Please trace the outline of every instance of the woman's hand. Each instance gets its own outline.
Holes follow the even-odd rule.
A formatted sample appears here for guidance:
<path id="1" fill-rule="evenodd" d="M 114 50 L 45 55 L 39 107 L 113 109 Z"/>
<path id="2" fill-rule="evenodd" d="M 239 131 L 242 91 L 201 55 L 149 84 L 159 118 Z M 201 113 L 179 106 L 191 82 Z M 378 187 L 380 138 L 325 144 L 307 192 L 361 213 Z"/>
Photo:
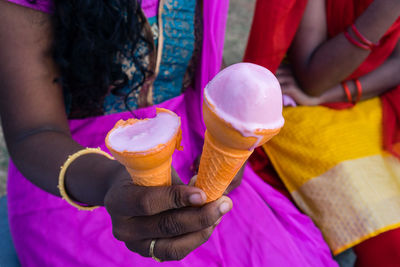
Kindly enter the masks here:
<path id="1" fill-rule="evenodd" d="M 227 197 L 223 197 L 216 201 L 203 206 L 206 200 L 206 195 L 201 189 L 184 185 L 173 185 L 169 187 L 145 187 L 135 186 L 127 175 L 122 178 L 116 179 L 111 186 L 106 195 L 104 203 L 107 210 L 111 216 L 114 236 L 119 240 L 125 243 L 128 249 L 145 257 L 149 257 L 149 249 L 152 240 L 157 240 L 154 249 L 154 256 L 164 261 L 181 260 L 198 247 L 207 241 L 216 226 L 220 221 L 223 215 L 230 211 L 232 207 L 232 201 Z"/>
<path id="2" fill-rule="evenodd" d="M 289 96 L 294 99 L 297 104 L 307 106 L 315 106 L 321 104 L 321 99 L 318 97 L 313 97 L 308 95 L 302 91 L 298 85 L 297 81 L 296 81 L 290 68 L 288 65 L 281 65 L 277 71 L 276 76 L 280 84 L 282 89 L 282 93 Z"/>

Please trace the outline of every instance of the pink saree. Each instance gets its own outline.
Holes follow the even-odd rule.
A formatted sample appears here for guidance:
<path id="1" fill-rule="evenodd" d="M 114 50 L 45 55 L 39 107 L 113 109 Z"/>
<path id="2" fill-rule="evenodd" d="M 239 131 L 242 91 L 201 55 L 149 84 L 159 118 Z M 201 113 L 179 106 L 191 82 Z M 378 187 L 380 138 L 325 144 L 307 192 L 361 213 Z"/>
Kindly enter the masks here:
<path id="1" fill-rule="evenodd" d="M 230 194 L 234 204 L 233 210 L 225 216 L 207 243 L 197 249 L 180 262 L 166 262 L 161 265 L 168 266 L 338 266 L 333 260 L 320 232 L 309 218 L 298 211 L 291 202 L 260 179 L 248 166 L 245 171 L 241 186 Z M 8 202 L 10 226 L 17 253 L 23 266 L 156 266 L 160 264 L 150 258 L 144 258 L 128 250 L 123 243 L 116 240 L 112 234 L 111 221 L 104 207 L 91 212 L 78 211 L 59 198 L 45 192 L 32 184 L 20 174 L 14 165 L 10 162 L 8 185 Z M 203 0 L 204 34 L 201 63 L 198 69 L 196 89 L 189 89 L 183 94 L 157 106 L 174 110 L 182 119 L 183 144 L 184 150 L 174 153 L 173 165 L 186 183 L 192 175 L 190 168 L 193 161 L 201 152 L 205 127 L 203 123 L 201 110 L 202 90 L 206 84 L 220 69 L 228 4 L 228 0 Z M 73 138 L 83 146 L 92 147 L 100 147 L 105 150 L 104 139 L 108 130 L 112 128 L 117 120 L 132 117 L 130 112 L 79 120 L 70 120 L 70 126 Z M 134 111 L 137 117 L 146 117 L 154 114 L 154 107 Z"/>

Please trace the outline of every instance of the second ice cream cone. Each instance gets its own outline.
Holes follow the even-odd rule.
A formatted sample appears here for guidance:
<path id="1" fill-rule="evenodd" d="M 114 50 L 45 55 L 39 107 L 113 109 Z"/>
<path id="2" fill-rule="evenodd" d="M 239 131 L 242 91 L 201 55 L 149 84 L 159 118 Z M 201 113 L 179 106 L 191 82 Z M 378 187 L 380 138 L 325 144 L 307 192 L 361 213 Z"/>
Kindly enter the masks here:
<path id="1" fill-rule="evenodd" d="M 243 165 L 256 147 L 263 145 L 280 131 L 284 123 L 282 115 L 282 96 L 279 82 L 271 72 L 260 66 L 248 63 L 239 63 L 222 70 L 205 88 L 203 102 L 203 116 L 206 127 L 205 141 L 201 158 L 198 176 L 195 185 L 205 191 L 208 203 L 221 197 Z"/>
<path id="2" fill-rule="evenodd" d="M 211 202 L 221 197 L 224 192 L 240 169 L 253 151 L 233 149 L 226 146 L 219 142 L 206 130 L 205 140 L 199 170 L 198 177 L 196 181 L 196 186 L 203 190 L 207 196 L 207 202 Z"/>
<path id="3" fill-rule="evenodd" d="M 279 132 L 280 128 L 269 130 L 260 130 L 255 133 L 257 137 L 251 136 L 246 137 L 236 130 L 228 123 L 216 115 L 211 106 L 205 98 L 203 105 L 203 115 L 207 128 L 205 135 L 205 141 L 201 158 L 198 175 L 195 186 L 200 188 L 207 194 L 207 202 L 211 202 L 221 197 L 240 169 L 252 153 L 255 147 L 265 143 Z"/>

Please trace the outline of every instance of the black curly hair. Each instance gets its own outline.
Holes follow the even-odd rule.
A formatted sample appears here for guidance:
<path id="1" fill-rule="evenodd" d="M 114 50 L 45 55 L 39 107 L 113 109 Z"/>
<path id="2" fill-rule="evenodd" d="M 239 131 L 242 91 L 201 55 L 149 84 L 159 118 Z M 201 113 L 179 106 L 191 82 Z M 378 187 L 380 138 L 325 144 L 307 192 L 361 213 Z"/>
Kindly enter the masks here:
<path id="1" fill-rule="evenodd" d="M 141 0 L 53 0 L 54 10 L 53 16 L 54 38 L 53 55 L 62 75 L 56 81 L 61 83 L 70 101 L 71 107 L 70 117 L 83 117 L 103 114 L 102 101 L 112 87 L 111 93 L 125 98 L 125 104 L 129 94 L 136 90 L 143 84 L 145 77 L 151 73 L 145 66 L 142 58 L 138 58 L 135 54 L 139 41 L 143 41 L 149 45 L 149 53 L 152 48 L 149 41 L 143 36 L 143 29 L 145 19 L 140 7 Z M 128 76 L 123 72 L 121 64 L 116 59 L 119 52 L 125 57 L 132 59 L 137 69 L 141 71 L 142 80 L 137 82 L 128 94 L 121 93 L 121 89 L 128 85 Z M 31 3 L 36 3 L 38 0 L 26 0 Z M 127 110 L 130 107 L 126 104 Z"/>

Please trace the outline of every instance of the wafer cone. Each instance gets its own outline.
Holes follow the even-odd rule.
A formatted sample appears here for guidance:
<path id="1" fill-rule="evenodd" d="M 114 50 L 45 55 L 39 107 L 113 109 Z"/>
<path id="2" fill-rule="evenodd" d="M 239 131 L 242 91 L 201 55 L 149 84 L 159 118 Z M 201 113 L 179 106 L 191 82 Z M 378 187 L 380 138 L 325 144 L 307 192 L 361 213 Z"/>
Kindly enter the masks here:
<path id="1" fill-rule="evenodd" d="M 180 145 L 181 139 L 181 131 L 180 126 L 176 133 L 167 143 L 158 145 L 158 146 L 147 151 L 141 152 L 132 152 L 126 151 L 120 152 L 113 149 L 110 144 L 109 139 L 110 134 L 115 128 L 134 124 L 141 120 L 135 119 L 130 119 L 126 121 L 120 120 L 108 134 L 106 138 L 106 145 L 111 153 L 119 162 L 125 166 L 135 184 L 141 186 L 171 186 L 171 171 L 172 155 L 175 149 L 181 149 Z M 166 112 L 177 115 L 171 111 L 165 109 L 157 108 L 157 113 Z"/>
<path id="2" fill-rule="evenodd" d="M 198 176 L 195 185 L 204 191 L 207 196 L 207 202 L 213 201 L 221 197 L 237 173 L 252 153 L 255 147 L 261 146 L 274 136 L 279 133 L 280 128 L 269 130 L 258 130 L 253 133 L 261 138 L 252 137 L 245 137 L 228 123 L 216 115 L 212 106 L 204 98 L 203 107 L 203 115 L 207 130 L 205 136 L 205 141 L 201 158 Z"/>

